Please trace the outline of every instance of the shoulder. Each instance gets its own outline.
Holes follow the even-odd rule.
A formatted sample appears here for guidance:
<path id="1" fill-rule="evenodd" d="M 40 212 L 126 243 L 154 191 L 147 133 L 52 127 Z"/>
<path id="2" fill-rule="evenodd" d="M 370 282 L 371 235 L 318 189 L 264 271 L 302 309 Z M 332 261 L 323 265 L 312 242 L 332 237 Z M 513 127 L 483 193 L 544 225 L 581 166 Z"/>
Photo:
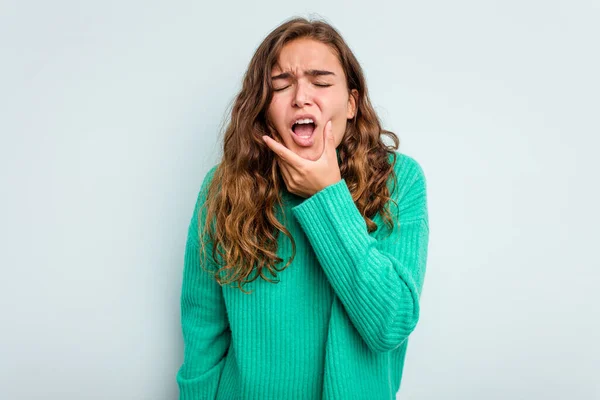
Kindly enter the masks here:
<path id="1" fill-rule="evenodd" d="M 399 152 L 395 152 L 396 158 L 395 164 L 393 164 L 396 177 L 395 181 L 390 186 L 391 197 L 398 202 L 400 213 L 407 219 L 417 218 L 427 216 L 427 185 L 425 173 L 421 164 L 413 157 Z M 394 154 L 390 154 L 390 164 L 393 163 Z"/>
<path id="2" fill-rule="evenodd" d="M 397 184 L 405 189 L 414 188 L 415 185 L 425 187 L 426 183 L 426 178 L 424 170 L 420 163 L 413 157 L 403 153 L 395 152 L 389 155 L 390 164 L 393 164 L 396 177 Z M 394 165 L 394 154 L 396 159 Z"/>
<path id="3" fill-rule="evenodd" d="M 198 196 L 199 198 L 203 196 L 208 189 L 209 186 L 212 181 L 217 170 L 220 164 L 218 163 L 209 168 L 207 172 L 205 173 Z"/>
<path id="4" fill-rule="evenodd" d="M 201 182 L 200 188 L 197 192 L 196 200 L 194 210 L 195 216 L 203 206 L 207 198 L 208 190 L 216 172 L 218 168 L 219 164 L 215 164 L 209 168 L 202 179 L 202 184 Z"/>
<path id="5" fill-rule="evenodd" d="M 220 163 L 218 163 L 209 168 L 209 169 L 205 175 L 204 182 L 206 182 L 210 183 L 212 180 L 218 167 L 219 167 Z"/>

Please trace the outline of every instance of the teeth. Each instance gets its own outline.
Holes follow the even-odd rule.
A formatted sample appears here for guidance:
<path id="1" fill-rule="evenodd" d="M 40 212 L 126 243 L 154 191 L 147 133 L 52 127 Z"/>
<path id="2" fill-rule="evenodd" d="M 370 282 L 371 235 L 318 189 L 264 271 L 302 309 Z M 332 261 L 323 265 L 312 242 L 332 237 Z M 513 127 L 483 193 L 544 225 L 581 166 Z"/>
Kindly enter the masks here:
<path id="1" fill-rule="evenodd" d="M 303 124 L 314 123 L 314 121 L 312 119 L 308 118 L 306 119 L 301 119 L 296 121 L 295 124 Z"/>

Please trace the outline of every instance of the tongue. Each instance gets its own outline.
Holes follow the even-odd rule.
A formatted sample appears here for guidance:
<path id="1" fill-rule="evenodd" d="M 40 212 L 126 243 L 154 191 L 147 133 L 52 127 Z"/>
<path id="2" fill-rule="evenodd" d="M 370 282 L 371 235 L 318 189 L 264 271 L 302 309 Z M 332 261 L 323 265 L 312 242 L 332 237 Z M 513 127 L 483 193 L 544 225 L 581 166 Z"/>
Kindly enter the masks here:
<path id="1" fill-rule="evenodd" d="M 314 131 L 315 127 L 314 124 L 300 124 L 295 126 L 294 132 L 296 135 L 304 137 L 310 137 Z"/>

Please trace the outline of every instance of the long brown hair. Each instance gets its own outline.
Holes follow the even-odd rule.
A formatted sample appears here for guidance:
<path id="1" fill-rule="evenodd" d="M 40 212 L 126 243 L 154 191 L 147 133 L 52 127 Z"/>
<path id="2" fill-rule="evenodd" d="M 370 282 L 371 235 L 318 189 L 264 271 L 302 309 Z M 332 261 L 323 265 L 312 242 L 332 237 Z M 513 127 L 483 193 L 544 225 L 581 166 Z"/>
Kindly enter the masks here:
<path id="1" fill-rule="evenodd" d="M 230 121 L 225 130 L 223 142 L 223 156 L 215 171 L 207 191 L 206 200 L 202 205 L 208 218 L 198 218 L 202 252 L 206 251 L 205 234 L 212 245 L 212 261 L 221 268 L 214 271 L 214 278 L 222 285 L 235 282 L 244 293 L 243 285 L 260 277 L 269 282 L 274 283 L 264 273 L 266 268 L 270 275 L 276 277 L 276 271 L 281 271 L 289 266 L 295 257 L 296 248 L 294 238 L 276 216 L 274 209 L 275 204 L 281 205 L 280 188 L 285 187 L 274 155 L 262 139 L 263 134 L 282 142 L 278 132 L 265 116 L 273 95 L 270 74 L 283 46 L 294 39 L 307 38 L 327 44 L 334 51 L 345 73 L 349 93 L 354 89 L 358 90 L 357 111 L 353 119 L 349 121 L 342 141 L 337 149 L 341 175 L 345 179 L 356 206 L 365 220 L 370 233 L 378 228 L 371 218 L 379 211 L 390 229 L 394 225 L 386 203 L 391 199 L 387 183 L 390 175 L 395 182 L 394 167 L 399 140 L 393 132 L 382 129 L 379 119 L 370 103 L 365 79 L 359 63 L 337 30 L 324 21 L 297 17 L 287 20 L 272 31 L 257 48 L 245 73 L 241 90 L 234 100 Z M 292 242 L 292 255 L 286 265 L 279 269 L 275 266 L 283 260 L 277 256 L 277 239 L 282 231 Z M 386 145 L 382 140 L 383 134 L 392 138 L 394 145 Z M 248 278 L 254 269 L 254 278 Z"/>

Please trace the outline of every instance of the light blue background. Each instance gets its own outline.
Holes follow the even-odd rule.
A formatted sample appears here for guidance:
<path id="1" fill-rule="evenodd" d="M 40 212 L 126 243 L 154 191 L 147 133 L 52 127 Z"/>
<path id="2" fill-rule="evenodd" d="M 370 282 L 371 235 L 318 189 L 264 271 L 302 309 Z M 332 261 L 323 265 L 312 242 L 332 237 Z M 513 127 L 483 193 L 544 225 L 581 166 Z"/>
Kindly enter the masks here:
<path id="1" fill-rule="evenodd" d="M 422 316 L 408 349 L 400 399 L 424 399 L 600 399 L 599 303 L 599 179 L 600 7 L 598 1 L 460 1 L 390 2 L 306 1 L 302 2 L 62 1 L 1 1 L 0 6 L 0 126 L 1 137 L 0 294 L 0 399 L 91 399 L 176 399 L 175 374 L 182 361 L 179 301 L 185 235 L 201 180 L 220 155 L 221 129 L 251 55 L 268 32 L 291 15 L 323 17 L 339 29 L 364 67 L 372 100 L 385 128 L 398 133 L 402 151 L 420 161 L 428 180 L 431 235 L 427 277 L 422 298 Z"/>

